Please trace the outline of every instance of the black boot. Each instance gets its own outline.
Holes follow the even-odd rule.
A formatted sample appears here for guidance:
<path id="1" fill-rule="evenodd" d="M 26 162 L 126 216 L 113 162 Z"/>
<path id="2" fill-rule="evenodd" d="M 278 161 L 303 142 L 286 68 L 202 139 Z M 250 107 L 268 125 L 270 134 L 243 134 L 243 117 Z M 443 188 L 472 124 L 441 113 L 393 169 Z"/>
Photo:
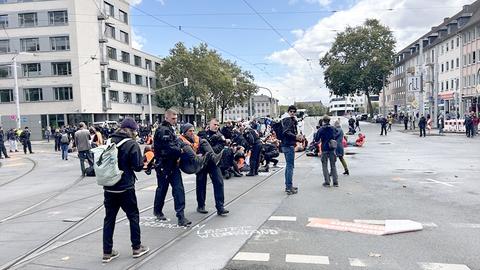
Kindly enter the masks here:
<path id="1" fill-rule="evenodd" d="M 234 177 L 242 177 L 243 175 L 243 174 L 238 172 L 234 170 L 232 172 Z"/>
<path id="2" fill-rule="evenodd" d="M 185 227 L 189 226 L 189 224 L 190 226 L 192 222 L 187 219 L 188 218 L 183 217 L 179 217 L 178 220 L 178 226 Z"/>
<path id="3" fill-rule="evenodd" d="M 208 211 L 204 209 L 206 208 L 204 207 L 197 207 L 197 210 L 195 210 L 199 213 L 204 214 L 208 214 Z"/>
<path id="4" fill-rule="evenodd" d="M 349 170 L 345 170 L 343 174 L 345 175 L 349 175 Z"/>

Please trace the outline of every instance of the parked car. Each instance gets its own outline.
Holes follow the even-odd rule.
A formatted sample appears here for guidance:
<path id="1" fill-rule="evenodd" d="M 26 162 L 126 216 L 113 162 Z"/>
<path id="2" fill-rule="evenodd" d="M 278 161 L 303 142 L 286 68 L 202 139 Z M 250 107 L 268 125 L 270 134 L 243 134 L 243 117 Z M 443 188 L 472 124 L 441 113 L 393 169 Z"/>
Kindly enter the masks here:
<path id="1" fill-rule="evenodd" d="M 356 119 L 360 121 L 366 121 L 368 118 L 368 114 L 360 114 L 356 116 Z"/>
<path id="2" fill-rule="evenodd" d="M 383 115 L 381 114 L 375 114 L 373 118 L 375 123 L 380 123 L 380 122 L 383 117 Z"/>

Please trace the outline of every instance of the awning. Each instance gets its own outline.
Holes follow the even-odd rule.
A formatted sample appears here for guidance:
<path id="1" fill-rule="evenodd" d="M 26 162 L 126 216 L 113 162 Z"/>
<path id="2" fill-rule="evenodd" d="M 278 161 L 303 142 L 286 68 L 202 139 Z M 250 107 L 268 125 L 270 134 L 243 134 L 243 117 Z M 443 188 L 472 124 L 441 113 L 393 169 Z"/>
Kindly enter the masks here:
<path id="1" fill-rule="evenodd" d="M 450 91 L 446 92 L 442 92 L 438 94 L 438 96 L 440 99 L 447 100 L 452 100 L 454 97 L 454 93 L 453 91 Z"/>

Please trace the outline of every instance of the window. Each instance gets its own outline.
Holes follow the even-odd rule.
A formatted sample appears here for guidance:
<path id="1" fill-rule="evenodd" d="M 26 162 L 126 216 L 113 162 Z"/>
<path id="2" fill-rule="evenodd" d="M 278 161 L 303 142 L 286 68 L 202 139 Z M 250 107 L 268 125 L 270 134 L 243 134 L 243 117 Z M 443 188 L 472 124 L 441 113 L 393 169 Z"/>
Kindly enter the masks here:
<path id="1" fill-rule="evenodd" d="M 49 24 L 52 25 L 64 25 L 68 24 L 68 15 L 67 11 L 50 11 L 49 13 L 48 11 L 49 20 Z"/>
<path id="2" fill-rule="evenodd" d="M 53 87 L 55 97 L 53 98 L 58 101 L 63 100 L 73 100 L 73 92 L 72 87 L 55 87 L 54 89 Z"/>
<path id="3" fill-rule="evenodd" d="M 117 70 L 113 69 L 108 69 L 109 79 L 109 80 L 114 81 L 118 81 L 118 74 Z"/>
<path id="4" fill-rule="evenodd" d="M 134 62 L 135 66 L 141 67 L 142 66 L 141 61 L 141 57 L 137 56 L 134 56 Z"/>
<path id="5" fill-rule="evenodd" d="M 6 66 L 0 65 L 0 78 L 9 78 L 11 75 L 11 68 L 10 66 Z"/>
<path id="6" fill-rule="evenodd" d="M 21 51 L 26 52 L 33 52 L 38 51 L 40 50 L 39 39 L 37 38 L 27 38 L 23 39 L 20 39 L 21 47 Z"/>
<path id="7" fill-rule="evenodd" d="M 0 103 L 5 103 L 12 102 L 14 101 L 13 96 L 13 90 L 11 89 L 0 89 Z"/>
<path id="8" fill-rule="evenodd" d="M 446 62 L 446 71 L 450 70 L 449 69 L 449 62 Z"/>
<path id="9" fill-rule="evenodd" d="M 8 53 L 10 51 L 9 44 L 9 40 L 0 40 L 0 53 Z"/>
<path id="10" fill-rule="evenodd" d="M 60 37 L 52 37 L 50 38 L 51 50 L 54 51 L 63 51 L 70 50 L 69 37 L 67 36 L 62 36 Z"/>
<path id="11" fill-rule="evenodd" d="M 451 64 L 450 68 L 453 69 L 454 67 L 454 60 L 451 60 Z"/>
<path id="12" fill-rule="evenodd" d="M 143 85 L 143 77 L 140 75 L 135 75 L 135 84 L 138 85 Z"/>
<path id="13" fill-rule="evenodd" d="M 105 32 L 107 37 L 115 39 L 116 38 L 115 33 L 115 28 L 109 25 L 106 25 L 106 29 Z"/>
<path id="14" fill-rule="evenodd" d="M 126 52 L 123 51 L 121 52 L 122 56 L 122 62 L 129 63 L 130 63 L 130 54 Z"/>
<path id="15" fill-rule="evenodd" d="M 119 19 L 123 22 L 127 24 L 128 24 L 128 14 L 122 10 L 119 10 Z"/>
<path id="16" fill-rule="evenodd" d="M 148 69 L 152 70 L 152 61 L 147 59 L 145 59 L 145 68 Z"/>
<path id="17" fill-rule="evenodd" d="M 22 27 L 30 27 L 37 26 L 38 24 L 38 22 L 37 13 L 20 13 L 22 14 L 18 14 L 19 22 L 19 26 Z"/>
<path id="18" fill-rule="evenodd" d="M 445 90 L 448 90 L 449 88 L 449 82 L 448 81 L 444 82 L 446 83 L 445 88 Z"/>
<path id="19" fill-rule="evenodd" d="M 0 28 L 8 28 L 8 15 L 0 15 Z"/>
<path id="20" fill-rule="evenodd" d="M 450 51 L 449 50 L 449 45 L 447 41 L 445 48 L 446 48 L 446 52 Z"/>
<path id="21" fill-rule="evenodd" d="M 475 63 L 476 61 L 476 54 L 475 50 L 472 54 L 472 62 Z"/>
<path id="22" fill-rule="evenodd" d="M 138 104 L 142 104 L 143 102 L 143 94 L 136 94 L 136 103 Z"/>
<path id="23" fill-rule="evenodd" d="M 41 74 L 41 67 L 40 63 L 31 63 L 29 64 L 22 64 L 23 76 L 25 77 L 29 77 L 40 76 Z"/>
<path id="24" fill-rule="evenodd" d="M 441 67 L 441 72 L 444 72 L 444 64 L 442 64 Z"/>
<path id="25" fill-rule="evenodd" d="M 119 95 L 118 91 L 110 90 L 109 89 L 109 93 L 110 101 L 114 102 L 118 102 L 119 100 Z"/>
<path id="26" fill-rule="evenodd" d="M 125 42 L 123 43 L 129 44 L 129 38 L 128 33 L 124 32 L 125 31 L 120 31 L 120 41 Z"/>
<path id="27" fill-rule="evenodd" d="M 114 6 L 106 2 L 104 2 L 105 4 L 105 11 L 108 16 L 114 17 Z"/>
<path id="28" fill-rule="evenodd" d="M 43 97 L 42 88 L 26 88 L 24 89 L 25 99 L 27 101 L 33 102 L 36 101 L 42 101 L 43 99 Z"/>
<path id="29" fill-rule="evenodd" d="M 454 40 L 452 40 L 451 43 L 451 48 L 453 51 L 454 47 Z"/>
<path id="30" fill-rule="evenodd" d="M 107 55 L 109 59 L 117 60 L 117 53 L 115 48 L 109 47 L 107 45 Z"/>
<path id="31" fill-rule="evenodd" d="M 132 103 L 132 94 L 128 92 L 124 92 L 123 95 L 123 103 Z"/>
<path id="32" fill-rule="evenodd" d="M 71 63 L 69 62 L 54 62 L 53 64 L 52 62 L 52 67 L 53 75 L 60 76 L 67 76 L 72 74 L 71 71 Z"/>
<path id="33" fill-rule="evenodd" d="M 459 37 L 457 37 L 456 42 L 456 46 L 459 47 L 459 39 L 460 41 Z"/>
<path id="34" fill-rule="evenodd" d="M 123 72 L 122 76 L 123 78 L 123 82 L 126 83 L 131 83 L 131 74 L 127 72 Z"/>

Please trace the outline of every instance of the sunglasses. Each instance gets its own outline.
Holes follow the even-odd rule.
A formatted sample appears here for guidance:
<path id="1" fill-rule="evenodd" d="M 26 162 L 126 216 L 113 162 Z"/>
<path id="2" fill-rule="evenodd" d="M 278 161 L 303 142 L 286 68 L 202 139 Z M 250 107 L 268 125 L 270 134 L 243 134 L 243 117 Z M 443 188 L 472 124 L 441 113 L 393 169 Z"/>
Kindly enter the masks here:
<path id="1" fill-rule="evenodd" d="M 296 111 L 289 111 L 289 113 L 296 113 Z"/>

